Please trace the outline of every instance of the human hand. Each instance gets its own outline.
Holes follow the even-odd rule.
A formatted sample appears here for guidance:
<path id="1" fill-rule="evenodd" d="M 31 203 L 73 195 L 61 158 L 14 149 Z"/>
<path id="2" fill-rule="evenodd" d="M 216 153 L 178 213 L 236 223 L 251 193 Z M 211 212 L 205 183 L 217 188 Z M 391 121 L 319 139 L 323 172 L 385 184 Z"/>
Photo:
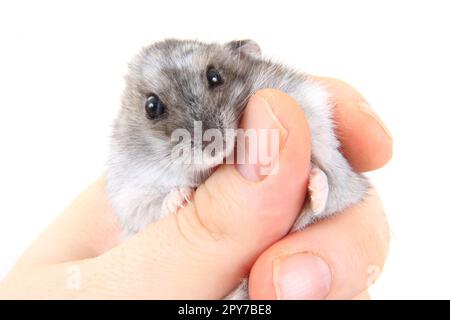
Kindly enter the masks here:
<path id="1" fill-rule="evenodd" d="M 381 268 L 387 251 L 388 233 L 381 206 L 376 194 L 369 196 L 365 201 L 328 220 L 319 222 L 303 231 L 286 236 L 302 205 L 306 191 L 310 159 L 310 139 L 307 124 L 302 111 L 294 100 L 282 93 L 272 90 L 261 90 L 249 103 L 243 121 L 246 128 L 277 128 L 281 131 L 279 170 L 274 176 L 258 177 L 259 181 L 252 181 L 257 170 L 250 166 L 223 165 L 197 190 L 190 204 L 175 214 L 152 224 L 140 233 L 120 243 L 119 229 L 104 192 L 104 180 L 100 179 L 83 192 L 43 234 L 29 248 L 0 286 L 0 298 L 160 298 L 210 299 L 221 298 L 231 291 L 250 270 L 250 297 L 256 298 L 285 298 L 352 298 L 367 289 L 367 268 L 374 265 Z M 383 165 L 391 156 L 391 140 L 380 125 L 367 110 L 358 107 L 364 100 L 352 89 L 339 81 L 323 79 L 336 99 L 336 119 L 344 153 L 356 170 L 362 171 L 374 169 Z M 323 258 L 324 263 L 309 255 L 302 261 L 302 256 L 294 255 L 294 262 L 278 257 L 297 252 L 312 253 Z M 274 288 L 274 270 L 276 283 L 287 283 L 298 296 Z M 283 281 L 283 272 L 294 266 L 297 273 L 289 272 L 289 282 Z M 318 262 L 322 267 L 305 269 Z M 300 285 L 304 280 L 311 286 Z"/>

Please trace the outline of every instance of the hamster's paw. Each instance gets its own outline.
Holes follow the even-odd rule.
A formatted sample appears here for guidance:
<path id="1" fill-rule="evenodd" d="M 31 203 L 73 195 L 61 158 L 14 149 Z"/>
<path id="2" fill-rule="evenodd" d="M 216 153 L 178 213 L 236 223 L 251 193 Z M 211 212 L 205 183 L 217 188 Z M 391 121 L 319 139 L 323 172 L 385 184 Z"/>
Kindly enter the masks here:
<path id="1" fill-rule="evenodd" d="M 168 195 L 164 198 L 162 206 L 162 211 L 163 215 L 167 215 L 172 213 L 176 213 L 176 212 L 180 207 L 184 207 L 184 203 L 188 203 L 193 192 L 193 188 L 189 187 L 176 187 L 171 190 Z"/>
<path id="2" fill-rule="evenodd" d="M 310 173 L 309 179 L 309 183 L 308 187 L 310 200 L 311 209 L 314 215 L 317 215 L 323 212 L 326 206 L 329 192 L 328 179 L 325 173 L 317 166 L 313 166 Z"/>

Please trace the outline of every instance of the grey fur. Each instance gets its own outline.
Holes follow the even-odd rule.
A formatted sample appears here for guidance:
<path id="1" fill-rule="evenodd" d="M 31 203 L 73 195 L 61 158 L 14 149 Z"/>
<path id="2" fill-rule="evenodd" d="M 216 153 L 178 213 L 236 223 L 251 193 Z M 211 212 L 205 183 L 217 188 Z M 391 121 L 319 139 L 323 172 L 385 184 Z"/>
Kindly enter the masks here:
<path id="1" fill-rule="evenodd" d="M 143 49 L 130 63 L 121 109 L 113 130 L 107 178 L 107 192 L 122 225 L 125 237 L 134 233 L 162 216 L 162 201 L 172 188 L 181 186 L 196 187 L 210 175 L 212 168 L 188 167 L 169 161 L 173 144 L 170 140 L 171 131 L 183 127 L 192 133 L 194 120 L 201 120 L 208 127 L 221 129 L 236 128 L 249 97 L 257 90 L 263 88 L 274 88 L 284 91 L 294 98 L 303 108 L 310 128 L 312 140 L 312 162 L 327 174 L 329 186 L 329 194 L 325 210 L 320 215 L 313 215 L 308 202 L 292 230 L 301 229 L 318 219 L 332 215 L 363 199 L 369 186 L 365 176 L 354 172 L 339 150 L 339 143 L 335 135 L 332 117 L 332 110 L 326 90 L 308 76 L 282 65 L 260 57 L 259 47 L 251 40 L 232 42 L 224 45 L 212 43 L 208 44 L 197 41 L 184 41 L 171 39 L 156 43 Z M 145 99 L 150 92 L 159 95 L 167 106 L 168 113 L 165 118 L 154 121 L 146 118 L 144 109 Z M 215 66 L 221 73 L 225 83 L 219 87 L 209 91 L 205 75 L 209 65 Z M 227 298 L 247 298 L 246 280 L 242 285 Z"/>

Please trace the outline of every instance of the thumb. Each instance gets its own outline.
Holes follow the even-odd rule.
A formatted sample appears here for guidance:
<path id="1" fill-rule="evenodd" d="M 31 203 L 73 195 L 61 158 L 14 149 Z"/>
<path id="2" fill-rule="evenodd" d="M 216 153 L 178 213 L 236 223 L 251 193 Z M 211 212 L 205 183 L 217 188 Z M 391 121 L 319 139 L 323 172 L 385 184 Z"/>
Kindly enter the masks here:
<path id="1" fill-rule="evenodd" d="M 190 204 L 178 212 L 152 224 L 143 231 L 108 252 L 86 263 L 88 274 L 95 274 L 90 283 L 115 297 L 140 298 L 214 299 L 221 298 L 231 291 L 248 272 L 254 261 L 263 250 L 287 234 L 301 208 L 306 190 L 310 163 L 310 138 L 307 124 L 303 112 L 294 100 L 282 92 L 267 89 L 258 92 L 249 100 L 241 125 L 249 142 L 245 144 L 245 160 L 243 164 L 229 164 L 219 167 L 204 184 L 199 186 Z M 278 132 L 277 141 L 263 138 L 261 134 Z M 251 131 L 257 132 L 257 143 L 250 139 Z M 270 155 L 270 166 L 262 155 L 268 151 Z M 250 158 L 254 151 L 258 151 L 256 161 L 252 162 Z M 241 162 L 238 149 L 236 162 Z"/>

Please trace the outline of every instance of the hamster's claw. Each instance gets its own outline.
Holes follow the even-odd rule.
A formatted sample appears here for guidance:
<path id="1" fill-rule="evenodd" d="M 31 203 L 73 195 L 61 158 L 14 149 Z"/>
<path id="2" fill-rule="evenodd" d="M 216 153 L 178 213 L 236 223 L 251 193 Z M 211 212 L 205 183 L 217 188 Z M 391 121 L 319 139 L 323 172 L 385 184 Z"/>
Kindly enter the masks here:
<path id="1" fill-rule="evenodd" d="M 324 211 L 326 206 L 329 192 L 328 179 L 325 173 L 318 167 L 314 166 L 311 170 L 309 179 L 309 183 L 308 187 L 311 207 L 314 215 L 318 215 Z"/>
<path id="2" fill-rule="evenodd" d="M 164 198 L 162 206 L 162 212 L 164 216 L 169 214 L 176 213 L 179 208 L 185 206 L 185 204 L 190 202 L 190 198 L 193 192 L 193 188 L 189 187 L 176 187 L 170 191 L 168 195 Z"/>

